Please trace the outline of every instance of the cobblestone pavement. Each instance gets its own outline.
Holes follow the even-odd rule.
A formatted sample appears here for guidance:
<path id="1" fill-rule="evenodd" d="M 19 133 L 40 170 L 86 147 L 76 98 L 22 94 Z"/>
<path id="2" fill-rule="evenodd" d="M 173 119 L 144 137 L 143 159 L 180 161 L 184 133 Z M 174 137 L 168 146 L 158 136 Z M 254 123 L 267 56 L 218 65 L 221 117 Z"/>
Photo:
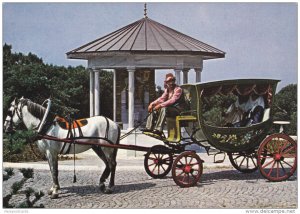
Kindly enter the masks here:
<path id="1" fill-rule="evenodd" d="M 188 188 L 179 188 L 174 182 L 170 174 L 164 179 L 153 179 L 148 176 L 143 168 L 143 160 L 139 159 L 134 161 L 128 160 L 119 161 L 116 174 L 116 185 L 113 194 L 103 194 L 98 187 L 98 181 L 103 169 L 103 165 L 97 168 L 80 168 L 81 163 L 77 160 L 77 183 L 72 183 L 73 175 L 72 169 L 63 168 L 60 170 L 59 179 L 61 187 L 60 194 L 58 199 L 50 199 L 46 193 L 51 184 L 49 170 L 41 168 L 34 170 L 34 178 L 26 182 L 25 187 L 31 187 L 37 190 L 43 191 L 45 194 L 37 204 L 41 203 L 47 208 L 239 208 L 243 209 L 250 208 L 297 208 L 297 180 L 296 176 L 291 177 L 288 181 L 280 182 L 270 182 L 261 176 L 259 172 L 248 174 L 241 173 L 231 167 L 205 167 L 201 180 L 196 187 Z M 3 181 L 3 196 L 7 195 L 10 191 L 11 184 L 21 179 L 23 175 L 15 168 L 15 175 L 7 181 Z M 20 202 L 20 196 L 11 199 L 11 202 L 16 203 Z"/>

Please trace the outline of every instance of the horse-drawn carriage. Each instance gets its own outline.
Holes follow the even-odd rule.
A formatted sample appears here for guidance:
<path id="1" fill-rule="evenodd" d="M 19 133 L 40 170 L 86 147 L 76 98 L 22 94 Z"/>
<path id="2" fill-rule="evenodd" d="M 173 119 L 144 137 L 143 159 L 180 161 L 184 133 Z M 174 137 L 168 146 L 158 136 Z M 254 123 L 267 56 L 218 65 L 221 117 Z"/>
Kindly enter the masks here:
<path id="1" fill-rule="evenodd" d="M 75 145 L 89 146 L 107 163 L 112 172 L 110 186 L 114 186 L 114 164 L 116 149 L 128 149 L 146 152 L 144 163 L 147 174 L 154 178 L 162 178 L 172 171 L 172 177 L 176 184 L 182 187 L 195 186 L 200 179 L 203 171 L 203 162 L 196 152 L 189 149 L 191 144 L 196 144 L 205 148 L 209 154 L 211 147 L 227 154 L 234 168 L 242 172 L 252 172 L 259 169 L 262 175 L 271 181 L 280 181 L 288 179 L 295 172 L 297 163 L 297 143 L 287 135 L 281 133 L 268 135 L 272 125 L 273 111 L 272 107 L 277 84 L 280 81 L 265 79 L 238 79 L 213 82 L 182 85 L 186 101 L 189 107 L 175 118 L 167 118 L 168 136 L 164 137 L 149 133 L 143 133 L 162 140 L 165 145 L 156 145 L 150 148 L 141 146 L 119 144 L 120 136 L 120 131 L 113 122 L 106 118 L 101 117 L 100 130 L 87 134 L 75 134 L 78 127 L 74 129 L 74 135 L 67 137 L 61 137 L 66 135 L 67 131 L 46 132 L 39 138 L 43 141 L 49 141 L 73 145 L 68 151 L 75 151 Z M 206 113 L 208 103 L 213 97 L 236 96 L 240 95 L 247 96 L 251 94 L 255 94 L 264 98 L 265 106 L 261 122 L 243 127 L 227 127 L 211 121 L 210 115 Z M 26 104 L 19 105 L 17 101 L 10 108 L 5 128 L 11 127 L 15 121 L 20 120 L 26 124 L 23 111 Z M 101 186 L 110 173 L 106 169 L 100 180 Z M 52 174 L 55 186 L 53 189 L 58 186 L 57 175 Z M 82 126 L 80 133 L 87 133 L 85 126 Z M 52 167 L 50 162 L 51 171 L 58 167 L 56 162 Z M 187 137 L 183 136 L 183 128 L 187 134 Z M 61 145 L 57 150 L 64 152 Z M 97 117 L 92 117 L 94 123 Z M 47 157 L 53 159 L 53 154 Z M 82 152 L 87 149 L 77 150 Z M 106 151 L 112 151 L 108 155 Z"/>
<path id="2" fill-rule="evenodd" d="M 259 169 L 262 175 L 271 181 L 280 181 L 288 179 L 296 171 L 297 147 L 296 142 L 290 137 L 282 133 L 267 135 L 272 125 L 273 112 L 272 106 L 278 80 L 253 79 L 239 79 L 196 84 L 190 85 L 182 85 L 190 109 L 175 118 L 168 118 L 168 137 L 164 141 L 169 151 L 158 145 L 165 153 L 159 153 L 159 151 L 148 152 L 145 158 L 145 166 L 147 173 L 153 177 L 162 177 L 172 170 L 172 175 L 174 180 L 179 186 L 186 187 L 195 185 L 200 179 L 202 172 L 202 161 L 194 151 L 185 151 L 186 146 L 192 144 L 197 144 L 207 149 L 213 148 L 223 152 L 226 152 L 232 165 L 238 170 L 245 173 L 253 172 Z M 263 97 L 265 101 L 265 107 L 261 121 L 258 123 L 244 127 L 225 127 L 218 124 L 214 124 L 210 119 L 205 117 L 205 106 L 210 99 L 214 96 L 224 96 L 241 95 L 246 96 L 254 93 Z M 188 132 L 188 137 L 182 137 L 182 127 Z M 176 152 L 179 156 L 175 155 Z"/>

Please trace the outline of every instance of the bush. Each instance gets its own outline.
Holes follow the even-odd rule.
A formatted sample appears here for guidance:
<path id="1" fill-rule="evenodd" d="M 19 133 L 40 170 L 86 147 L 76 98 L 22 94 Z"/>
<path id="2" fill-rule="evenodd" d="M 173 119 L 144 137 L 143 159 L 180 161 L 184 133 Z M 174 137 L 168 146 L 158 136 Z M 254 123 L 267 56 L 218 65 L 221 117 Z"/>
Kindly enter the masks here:
<path id="1" fill-rule="evenodd" d="M 274 110 L 274 120 L 279 120 L 290 121 L 290 125 L 286 126 L 284 132 L 290 135 L 297 135 L 297 84 L 291 84 L 284 87 L 275 95 Z M 279 127 L 275 127 L 275 132 L 279 132 Z"/>
<path id="2" fill-rule="evenodd" d="M 46 160 L 44 156 L 39 150 L 36 144 L 32 142 L 36 135 L 33 131 L 29 130 L 30 131 L 17 131 L 13 134 L 4 134 L 3 147 L 3 161 L 10 162 L 31 161 L 37 161 Z"/>
<path id="3" fill-rule="evenodd" d="M 29 178 L 33 178 L 33 169 L 29 168 L 25 169 L 25 168 L 21 169 L 20 168 L 20 172 L 23 174 L 24 178 L 29 179 Z"/>
<path id="4" fill-rule="evenodd" d="M 33 178 L 33 169 L 27 169 L 23 168 L 19 170 L 23 175 L 22 181 L 18 181 L 14 183 L 11 187 L 11 193 L 3 197 L 3 207 L 6 208 L 15 208 L 13 207 L 20 208 L 44 208 L 44 204 L 36 205 L 35 205 L 39 199 L 40 200 L 44 195 L 44 193 L 40 191 L 36 192 L 33 188 L 26 188 L 26 190 L 22 191 L 21 190 L 23 187 L 25 183 L 29 178 Z M 10 204 L 10 199 L 11 199 L 13 195 L 17 195 L 19 194 L 25 194 L 26 200 L 17 205 L 15 204 Z M 7 168 L 3 170 L 8 174 L 13 175 L 11 168 Z"/>

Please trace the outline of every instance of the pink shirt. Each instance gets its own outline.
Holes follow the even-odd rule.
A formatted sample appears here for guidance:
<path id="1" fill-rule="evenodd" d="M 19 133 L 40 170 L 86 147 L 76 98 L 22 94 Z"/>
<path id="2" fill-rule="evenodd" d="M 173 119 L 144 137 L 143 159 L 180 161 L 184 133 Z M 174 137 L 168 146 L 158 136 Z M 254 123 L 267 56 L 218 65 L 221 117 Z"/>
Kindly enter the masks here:
<path id="1" fill-rule="evenodd" d="M 165 90 L 161 97 L 160 97 L 152 103 L 155 105 L 159 104 L 163 107 L 166 107 L 171 105 L 175 103 L 180 97 L 182 93 L 182 89 L 178 86 L 176 86 L 173 91 L 168 92 L 168 91 L 166 88 Z"/>

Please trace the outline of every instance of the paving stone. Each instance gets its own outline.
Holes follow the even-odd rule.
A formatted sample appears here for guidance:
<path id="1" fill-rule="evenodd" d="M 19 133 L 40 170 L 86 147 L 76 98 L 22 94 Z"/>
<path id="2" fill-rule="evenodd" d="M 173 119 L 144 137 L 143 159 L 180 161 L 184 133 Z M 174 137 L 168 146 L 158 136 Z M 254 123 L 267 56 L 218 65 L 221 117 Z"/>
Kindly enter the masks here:
<path id="1" fill-rule="evenodd" d="M 243 209 L 250 208 L 254 208 L 258 209 L 263 208 L 297 208 L 297 172 L 289 180 L 281 182 L 269 182 L 258 172 L 247 174 L 240 173 L 232 167 L 227 167 L 204 168 L 203 174 L 200 181 L 195 187 L 187 188 L 181 188 L 175 184 L 170 174 L 163 179 L 153 179 L 148 176 L 143 167 L 143 159 L 139 160 L 133 160 L 119 161 L 116 173 L 115 187 L 113 194 L 103 194 L 98 187 L 99 178 L 104 168 L 102 166 L 97 169 L 88 167 L 76 171 L 77 179 L 77 183 L 73 183 L 73 171 L 63 167 L 59 172 L 59 179 L 61 188 L 59 198 L 57 199 L 50 199 L 47 192 L 51 185 L 51 179 L 49 171 L 44 167 L 34 169 L 34 178 L 25 183 L 26 187 L 31 187 L 36 191 L 43 191 L 45 194 L 37 204 L 42 204 L 47 208 L 238 208 Z M 7 195 L 10 191 L 12 183 L 21 179 L 20 173 L 15 169 L 15 175 L 7 181 L 3 181 L 3 196 Z M 14 203 L 21 202 L 22 196 L 18 196 L 13 198 Z M 76 165 L 80 165 L 84 166 L 84 163 L 77 161 Z"/>

